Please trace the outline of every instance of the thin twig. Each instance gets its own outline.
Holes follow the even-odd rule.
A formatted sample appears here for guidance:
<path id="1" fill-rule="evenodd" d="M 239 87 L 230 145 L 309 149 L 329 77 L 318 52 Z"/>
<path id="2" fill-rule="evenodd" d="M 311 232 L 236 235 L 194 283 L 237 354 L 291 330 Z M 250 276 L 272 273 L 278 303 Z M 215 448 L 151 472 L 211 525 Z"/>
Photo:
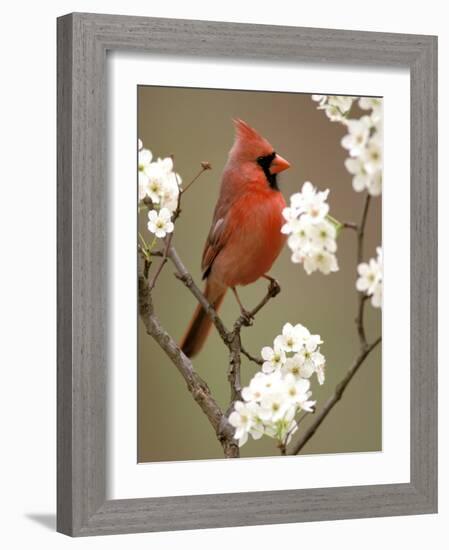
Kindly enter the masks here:
<path id="1" fill-rule="evenodd" d="M 363 244 L 364 234 L 366 223 L 369 208 L 371 199 L 371 195 L 367 192 L 365 199 L 362 216 L 361 221 L 358 227 L 358 238 L 357 255 L 357 259 L 358 265 L 362 261 L 363 257 Z"/>
<path id="2" fill-rule="evenodd" d="M 364 233 L 371 197 L 371 196 L 368 192 L 366 196 L 361 220 L 357 232 L 357 253 L 356 258 L 357 262 L 357 266 L 363 261 L 363 255 Z M 364 325 L 364 305 L 367 297 L 362 293 L 358 293 L 358 312 L 355 320 L 360 341 L 361 349 L 364 349 L 367 345 L 366 335 Z"/>
<path id="3" fill-rule="evenodd" d="M 202 162 L 201 165 L 201 169 L 195 177 L 188 183 L 186 187 L 182 189 L 182 194 L 184 194 L 192 185 L 202 174 L 204 171 L 212 169 L 210 163 L 206 162 Z"/>
<path id="4" fill-rule="evenodd" d="M 287 447 L 286 443 L 282 442 L 279 442 L 278 445 L 277 445 L 280 451 L 280 454 L 283 456 L 287 455 Z"/>
<path id="5" fill-rule="evenodd" d="M 158 264 L 158 268 L 154 274 L 149 286 L 151 292 L 154 288 L 156 283 L 159 276 L 162 271 L 163 268 L 167 261 L 167 247 L 163 254 L 161 262 Z M 169 242 L 167 237 L 167 243 Z"/>
<path id="6" fill-rule="evenodd" d="M 246 356 L 249 360 L 255 363 L 260 366 L 262 366 L 264 362 L 263 359 L 257 357 L 248 352 L 241 344 L 241 353 Z"/>
<path id="7" fill-rule="evenodd" d="M 329 221 L 333 224 L 337 231 L 337 235 L 341 229 L 346 228 L 350 229 L 357 230 L 358 227 L 356 223 L 352 222 L 340 222 L 340 221 L 329 214 L 328 213 L 326 217 L 328 221 Z"/>
<path id="8" fill-rule="evenodd" d="M 147 253 L 144 248 L 139 242 L 138 245 L 138 251 L 141 256 L 143 260 L 148 260 L 148 256 Z"/>
<path id="9" fill-rule="evenodd" d="M 298 441 L 296 441 L 289 454 L 294 455 L 298 454 L 305 445 L 315 433 L 321 424 L 336 404 L 342 397 L 343 393 L 355 374 L 371 351 L 382 341 L 380 336 L 376 341 L 369 345 L 362 351 L 359 354 L 343 379 L 337 386 L 333 394 L 325 404 L 313 423 L 305 432 Z"/>

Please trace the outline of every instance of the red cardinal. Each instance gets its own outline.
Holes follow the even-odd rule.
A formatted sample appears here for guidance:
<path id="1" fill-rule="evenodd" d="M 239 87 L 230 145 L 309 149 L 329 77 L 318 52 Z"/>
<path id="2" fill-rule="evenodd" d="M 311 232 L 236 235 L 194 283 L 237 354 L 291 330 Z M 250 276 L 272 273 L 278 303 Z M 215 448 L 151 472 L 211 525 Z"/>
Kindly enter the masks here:
<path id="1" fill-rule="evenodd" d="M 262 277 L 272 280 L 267 274 L 280 252 L 285 241 L 285 236 L 280 232 L 283 223 L 282 210 L 286 205 L 277 183 L 277 174 L 291 166 L 286 160 L 276 153 L 270 143 L 242 120 L 234 120 L 236 132 L 235 140 L 223 172 L 219 197 L 215 209 L 211 228 L 204 248 L 202 260 L 203 277 L 206 281 L 204 295 L 217 311 L 221 304 L 228 288 L 232 289 L 244 314 L 245 312 L 237 294 L 236 286 L 250 284 Z M 189 357 L 196 355 L 202 347 L 210 330 L 212 322 L 202 307 L 198 305 L 181 344 L 182 351 Z"/>

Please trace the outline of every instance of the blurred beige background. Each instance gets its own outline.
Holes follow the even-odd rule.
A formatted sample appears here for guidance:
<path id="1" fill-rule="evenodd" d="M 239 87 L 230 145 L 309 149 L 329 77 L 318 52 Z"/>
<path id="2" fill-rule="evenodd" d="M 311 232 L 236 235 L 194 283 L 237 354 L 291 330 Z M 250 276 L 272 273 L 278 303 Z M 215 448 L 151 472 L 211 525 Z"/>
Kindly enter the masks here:
<path id="1" fill-rule="evenodd" d="M 346 153 L 339 143 L 345 133 L 344 126 L 329 121 L 307 94 L 276 93 L 154 87 L 138 88 L 138 135 L 157 158 L 174 154 L 176 168 L 186 184 L 198 172 L 200 161 L 210 161 L 214 169 L 203 174 L 183 198 L 182 214 L 176 226 L 174 244 L 199 285 L 201 277 L 201 255 L 217 197 L 222 169 L 233 141 L 232 116 L 244 119 L 270 141 L 276 151 L 291 162 L 292 167 L 280 175 L 280 186 L 286 200 L 308 180 L 320 189 L 330 188 L 330 213 L 341 221 L 359 221 L 364 197 L 352 190 L 351 177 L 344 168 Z M 291 263 L 287 246 L 270 272 L 282 285 L 282 293 L 259 313 L 254 326 L 243 331 L 242 338 L 247 349 L 258 355 L 262 346 L 271 344 L 285 322 L 302 323 L 324 340 L 322 351 L 327 359 L 326 382 L 321 387 L 313 380 L 313 395 L 319 409 L 348 369 L 359 346 L 354 320 L 356 312 L 355 233 L 348 230 L 342 232 L 338 240 L 339 272 L 327 276 L 317 273 L 307 276 L 302 267 Z M 207 420 L 188 392 L 179 373 L 145 331 L 139 319 L 138 462 L 223 458 L 221 448 Z M 381 350 L 376 349 L 357 373 L 343 397 L 300 454 L 377 451 L 381 449 Z M 179 341 L 184 332 L 196 304 L 193 297 L 173 275 L 173 268 L 168 264 L 158 282 L 155 297 L 155 308 L 165 328 Z M 195 368 L 206 381 L 222 407 L 226 408 L 229 402 L 229 389 L 226 377 L 228 355 L 214 329 L 202 352 L 194 361 Z M 375 198 L 372 202 L 365 239 L 365 260 L 375 255 L 375 249 L 381 242 L 381 199 Z M 241 450 L 242 457 L 278 455 L 275 442 L 265 437 L 257 442 L 250 440 Z M 266 291 L 265 281 L 240 289 L 242 300 L 249 309 L 259 301 Z M 381 333 L 381 313 L 367 304 L 365 321 L 369 341 Z M 229 327 L 240 312 L 234 298 L 229 292 L 220 312 Z M 247 383 L 258 367 L 242 357 L 242 382 Z M 147 235 L 146 216 L 141 214 L 140 230 Z M 304 430 L 314 417 L 310 415 L 302 424 Z M 322 89 L 310 92 L 325 93 Z"/>

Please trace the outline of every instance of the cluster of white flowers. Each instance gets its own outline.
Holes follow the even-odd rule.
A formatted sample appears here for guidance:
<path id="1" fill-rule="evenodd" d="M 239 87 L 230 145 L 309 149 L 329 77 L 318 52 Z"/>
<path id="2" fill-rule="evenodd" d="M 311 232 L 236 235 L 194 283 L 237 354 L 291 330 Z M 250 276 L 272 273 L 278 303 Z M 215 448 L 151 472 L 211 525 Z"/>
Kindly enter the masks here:
<path id="1" fill-rule="evenodd" d="M 382 193 L 383 133 L 383 117 L 382 100 L 377 98 L 362 97 L 357 100 L 360 109 L 371 112 L 357 119 L 348 117 L 353 103 L 357 98 L 349 96 L 335 96 L 313 95 L 312 99 L 318 103 L 318 109 L 324 110 L 330 121 L 337 121 L 345 125 L 348 132 L 342 139 L 341 144 L 348 152 L 349 156 L 345 161 L 345 167 L 353 177 L 352 182 L 353 187 L 356 192 L 366 191 L 373 196 L 378 196 Z M 358 278 L 355 286 L 360 292 L 364 292 L 371 297 L 371 302 L 374 307 L 382 307 L 382 249 L 377 248 L 377 259 L 371 258 L 368 263 L 361 263 L 358 267 Z M 289 244 L 294 253 L 291 261 L 295 261 L 295 246 L 300 247 L 304 240 L 297 237 L 289 236 Z M 285 216 L 289 223 L 284 226 L 286 233 L 294 233 L 290 228 L 295 222 L 290 222 L 287 216 L 295 217 L 288 209 Z M 296 252 L 297 257 L 301 258 L 301 252 Z"/>
<path id="2" fill-rule="evenodd" d="M 166 234 L 172 232 L 174 227 L 171 220 L 172 214 L 177 208 L 179 192 L 182 181 L 180 176 L 173 171 L 173 160 L 169 157 L 163 159 L 159 158 L 153 162 L 153 156 L 150 150 L 143 148 L 142 140 L 138 140 L 138 169 L 139 203 L 146 198 L 150 199 L 153 207 L 148 213 L 148 229 L 159 238 L 164 238 Z"/>
<path id="3" fill-rule="evenodd" d="M 283 209 L 283 216 L 286 221 L 281 230 L 285 234 L 289 235 L 288 240 L 288 245 L 292 252 L 291 260 L 295 263 L 302 263 L 308 275 L 319 269 L 323 274 L 338 271 L 338 263 L 335 254 L 337 247 L 336 241 L 337 231 L 335 224 L 328 217 L 329 207 L 326 201 L 330 190 L 322 191 L 317 191 L 310 182 L 305 182 L 300 193 L 293 194 L 290 198 L 290 207 Z"/>
<path id="4" fill-rule="evenodd" d="M 251 379 L 248 386 L 242 389 L 242 401 L 237 401 L 228 421 L 235 429 L 235 437 L 241 446 L 245 444 L 250 434 L 256 440 L 264 435 L 276 439 L 281 445 L 287 445 L 297 428 L 296 416 L 301 410 L 310 412 L 314 410 L 315 401 L 311 401 L 310 378 L 315 373 L 320 384 L 324 382 L 325 357 L 320 352 L 321 339 L 319 335 L 312 335 L 307 328 L 300 324 L 294 326 L 288 323 L 283 326 L 282 333 L 275 338 L 272 347 L 264 347 L 261 352 L 264 362 L 261 370 Z"/>
<path id="5" fill-rule="evenodd" d="M 378 308 L 382 307 L 383 283 L 383 262 L 382 247 L 377 247 L 377 258 L 371 258 L 368 263 L 361 263 L 358 267 L 358 273 L 359 277 L 356 283 L 356 287 L 358 291 L 366 293 L 366 295 L 371 297 L 371 302 L 372 306 Z"/>
<path id="6" fill-rule="evenodd" d="M 323 110 L 328 118 L 332 121 L 336 121 L 341 122 L 345 120 L 347 115 L 351 108 L 354 98 L 350 96 L 338 96 L 316 95 L 312 95 L 312 100 L 318 102 L 318 109 Z"/>
<path id="7" fill-rule="evenodd" d="M 342 146 L 348 150 L 350 156 L 345 161 L 346 170 L 353 175 L 353 187 L 355 191 L 360 192 L 366 189 L 368 193 L 374 196 L 380 195 L 382 190 L 382 160 L 383 156 L 382 145 L 382 103 L 380 99 L 372 98 L 360 98 L 359 105 L 362 109 L 371 111 L 370 115 L 365 115 L 358 119 L 350 119 L 345 122 L 349 133 L 342 140 Z"/>
<path id="8" fill-rule="evenodd" d="M 342 140 L 342 146 L 349 151 L 349 156 L 345 162 L 345 167 L 353 177 L 352 183 L 355 191 L 360 192 L 366 189 L 372 196 L 379 196 L 382 190 L 382 125 L 383 121 L 382 110 L 382 99 L 362 97 L 357 103 L 362 110 L 371 111 L 368 115 L 364 115 L 359 119 L 349 119 L 348 115 L 353 103 L 356 98 L 349 96 L 332 96 L 312 95 L 312 99 L 318 102 L 318 109 L 324 110 L 330 120 L 340 122 L 347 127 L 348 133 Z"/>

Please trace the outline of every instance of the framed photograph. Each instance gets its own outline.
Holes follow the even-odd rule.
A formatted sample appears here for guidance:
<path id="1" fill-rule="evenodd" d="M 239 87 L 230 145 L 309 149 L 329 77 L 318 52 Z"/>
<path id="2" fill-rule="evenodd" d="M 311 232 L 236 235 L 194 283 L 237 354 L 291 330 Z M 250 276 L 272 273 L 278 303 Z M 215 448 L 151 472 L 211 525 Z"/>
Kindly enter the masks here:
<path id="1" fill-rule="evenodd" d="M 58 531 L 73 536 L 220 527 L 428 513 L 437 509 L 437 37 L 73 13 L 58 21 Z"/>

